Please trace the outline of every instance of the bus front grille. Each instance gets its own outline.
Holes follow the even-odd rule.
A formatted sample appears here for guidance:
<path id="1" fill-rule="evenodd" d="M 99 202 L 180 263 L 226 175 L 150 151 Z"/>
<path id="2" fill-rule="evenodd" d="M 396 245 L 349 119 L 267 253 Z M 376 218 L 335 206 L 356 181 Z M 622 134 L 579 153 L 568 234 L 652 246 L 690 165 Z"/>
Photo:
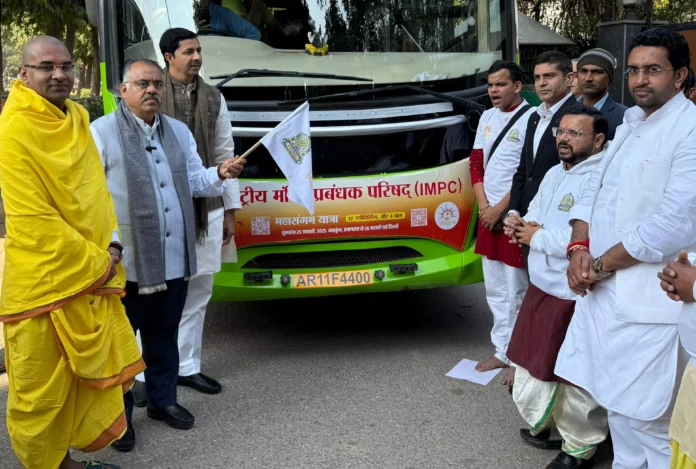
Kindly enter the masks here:
<path id="1" fill-rule="evenodd" d="M 298 253 L 267 254 L 258 256 L 244 264 L 243 269 L 309 269 L 345 267 L 385 263 L 422 257 L 421 253 L 409 247 L 399 246 L 401 247 L 393 247 L 353 250 L 308 252 Z"/>

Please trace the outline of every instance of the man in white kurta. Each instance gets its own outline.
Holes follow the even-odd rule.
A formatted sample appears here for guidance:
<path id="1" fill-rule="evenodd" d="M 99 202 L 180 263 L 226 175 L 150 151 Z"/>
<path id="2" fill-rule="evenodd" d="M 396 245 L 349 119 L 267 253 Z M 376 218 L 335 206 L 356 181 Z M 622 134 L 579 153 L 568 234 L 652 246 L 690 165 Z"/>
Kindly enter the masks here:
<path id="1" fill-rule="evenodd" d="M 572 242 L 589 240 L 589 252 L 578 248 L 571 252 L 568 278 L 571 289 L 581 295 L 559 355 L 555 370 L 557 375 L 588 391 L 598 403 L 607 409 L 615 456 L 613 469 L 660 469 L 669 467 L 670 454 L 668 428 L 679 374 L 685 365 L 685 356 L 679 346 L 677 327 L 680 307 L 664 295 L 655 277 L 680 248 L 696 245 L 696 131 L 696 108 L 681 94 L 681 85 L 686 77 L 689 64 L 689 48 L 682 36 L 670 31 L 654 29 L 635 36 L 628 60 L 629 87 L 637 105 L 627 111 L 601 165 L 593 174 L 586 190 L 571 211 Z"/>
<path id="2" fill-rule="evenodd" d="M 547 450 L 561 445 L 550 439 L 550 428 L 554 422 L 563 440 L 562 451 L 546 469 L 577 469 L 585 466 L 594 455 L 599 444 L 606 439 L 608 428 L 606 414 L 586 391 L 558 380 L 554 373 L 557 356 L 574 312 L 577 295 L 570 290 L 565 273 L 568 265 L 566 250 L 572 231 L 568 224 L 569 212 L 584 190 L 594 169 L 600 166 L 604 152 L 605 137 L 609 131 L 607 119 L 595 108 L 585 107 L 579 110 L 571 110 L 564 116 L 555 132 L 561 163 L 548 171 L 524 218 L 512 214 L 506 226 L 506 233 L 520 243 L 530 246 L 529 263 L 530 285 L 521 308 L 510 342 L 508 356 L 515 366 L 513 398 L 522 416 L 529 425 L 529 429 L 521 429 L 520 434 L 525 443 Z"/>
<path id="3" fill-rule="evenodd" d="M 471 179 L 479 208 L 479 221 L 475 252 L 482 256 L 482 264 L 488 304 L 493 316 L 491 339 L 496 350 L 494 356 L 478 364 L 476 370 L 483 371 L 509 366 L 506 351 L 519 309 L 528 285 L 522 250 L 519 246 L 510 244 L 502 229 L 502 218 L 508 209 L 512 179 L 517 169 L 525 141 L 529 116 L 536 110 L 521 97 L 523 70 L 513 62 L 496 61 L 488 71 L 488 92 L 494 107 L 485 111 L 479 121 L 473 150 L 470 156 L 470 167 Z"/>

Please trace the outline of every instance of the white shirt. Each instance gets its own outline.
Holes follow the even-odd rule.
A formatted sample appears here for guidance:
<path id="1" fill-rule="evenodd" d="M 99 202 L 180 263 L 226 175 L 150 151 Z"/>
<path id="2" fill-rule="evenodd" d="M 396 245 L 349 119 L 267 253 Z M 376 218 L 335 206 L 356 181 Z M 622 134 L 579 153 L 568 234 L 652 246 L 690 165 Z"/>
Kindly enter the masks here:
<path id="1" fill-rule="evenodd" d="M 693 303 L 684 303 L 683 309 L 680 315 L 680 321 L 678 326 L 680 338 L 682 345 L 689 354 L 691 358 L 691 362 L 696 368 L 696 303 L 692 302 Z M 696 284 L 695 282 L 693 291 L 696 296 Z M 691 253 L 689 257 L 693 259 L 696 254 Z"/>
<path id="2" fill-rule="evenodd" d="M 504 112 L 496 108 L 487 109 L 482 115 L 478 126 L 474 145 L 474 149 L 482 149 L 484 156 L 484 190 L 489 204 L 494 205 L 500 202 L 510 191 L 512 184 L 512 179 L 518 167 L 522 150 L 524 146 L 525 138 L 529 116 L 536 108 L 531 108 L 520 117 L 500 143 L 491 158 L 490 152 L 494 143 L 512 118 L 520 112 L 521 108 L 529 104 L 524 99 L 521 104 L 511 112 Z"/>
<path id="3" fill-rule="evenodd" d="M 660 109 L 646 118 L 645 113 L 637 106 L 628 110 L 624 117 L 624 124 L 618 127 L 616 137 L 610 144 L 603 164 L 592 173 L 590 181 L 580 200 L 571 211 L 571 220 L 578 219 L 590 223 L 591 252 L 595 257 L 604 254 L 608 249 L 621 242 L 630 255 L 641 262 L 636 265 L 618 271 L 615 280 L 619 294 L 618 309 L 619 317 L 629 322 L 662 323 L 677 324 L 680 307 L 665 296 L 658 284 L 651 281 L 669 260 L 676 257 L 680 249 L 696 248 L 696 109 L 680 92 Z M 636 291 L 635 285 L 645 283 L 645 287 Z"/>
<path id="4" fill-rule="evenodd" d="M 649 117 L 637 106 L 628 110 L 614 140 L 610 144 L 602 165 L 592 175 L 586 191 L 571 212 L 571 218 L 590 222 L 590 251 L 594 258 L 620 242 L 640 264 L 619 271 L 596 285 L 595 289 L 579 300 L 556 364 L 556 374 L 588 391 L 600 405 L 610 410 L 635 419 L 653 420 L 663 415 L 669 407 L 685 362 L 684 352 L 679 346 L 677 323 L 680 305 L 668 299 L 659 286 L 657 275 L 668 259 L 682 248 L 696 244 L 696 112 L 681 93 Z"/>
<path id="5" fill-rule="evenodd" d="M 542 137 L 550 124 L 555 113 L 562 107 L 565 102 L 573 96 L 570 92 L 569 94 L 549 109 L 545 101 L 537 108 L 537 112 L 540 116 L 540 120 L 537 127 L 534 135 L 533 158 L 535 159 Z"/>
<path id="6" fill-rule="evenodd" d="M 600 165 L 605 149 L 568 170 L 563 162 L 550 169 L 546 174 L 540 185 L 539 190 L 531 202 L 524 219 L 529 222 L 533 221 L 544 227 L 536 231 L 531 240 L 528 261 L 528 269 L 531 283 L 546 293 L 561 299 L 576 300 L 576 296 L 569 288 L 566 272 L 569 262 L 566 256 L 566 250 L 571 238 L 572 229 L 568 224 L 570 210 L 578 199 L 589 179 L 591 172 Z"/>

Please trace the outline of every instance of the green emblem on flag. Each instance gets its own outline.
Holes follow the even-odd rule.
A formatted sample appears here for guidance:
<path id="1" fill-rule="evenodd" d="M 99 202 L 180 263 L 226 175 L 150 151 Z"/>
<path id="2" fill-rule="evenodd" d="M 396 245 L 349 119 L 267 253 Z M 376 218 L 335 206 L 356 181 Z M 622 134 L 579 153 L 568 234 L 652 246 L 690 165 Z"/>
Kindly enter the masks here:
<path id="1" fill-rule="evenodd" d="M 570 210 L 574 205 L 574 197 L 572 193 L 568 193 L 562 198 L 561 202 L 558 207 L 558 209 L 562 211 L 569 212 Z"/>
<path id="2" fill-rule="evenodd" d="M 309 136 L 303 133 L 301 133 L 291 138 L 286 138 L 282 139 L 282 144 L 293 160 L 298 165 L 302 164 L 304 158 L 311 150 L 311 141 Z"/>

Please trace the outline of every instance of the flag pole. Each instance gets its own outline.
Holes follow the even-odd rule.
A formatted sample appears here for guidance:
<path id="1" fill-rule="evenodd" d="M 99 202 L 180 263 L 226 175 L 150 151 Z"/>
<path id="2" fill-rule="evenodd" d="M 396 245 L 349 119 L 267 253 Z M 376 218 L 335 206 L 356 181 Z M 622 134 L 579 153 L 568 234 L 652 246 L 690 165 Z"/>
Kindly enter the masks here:
<path id="1" fill-rule="evenodd" d="M 251 147 L 242 155 L 238 158 L 245 158 L 250 154 L 262 144 L 262 141 L 260 140 L 257 142 Z"/>

